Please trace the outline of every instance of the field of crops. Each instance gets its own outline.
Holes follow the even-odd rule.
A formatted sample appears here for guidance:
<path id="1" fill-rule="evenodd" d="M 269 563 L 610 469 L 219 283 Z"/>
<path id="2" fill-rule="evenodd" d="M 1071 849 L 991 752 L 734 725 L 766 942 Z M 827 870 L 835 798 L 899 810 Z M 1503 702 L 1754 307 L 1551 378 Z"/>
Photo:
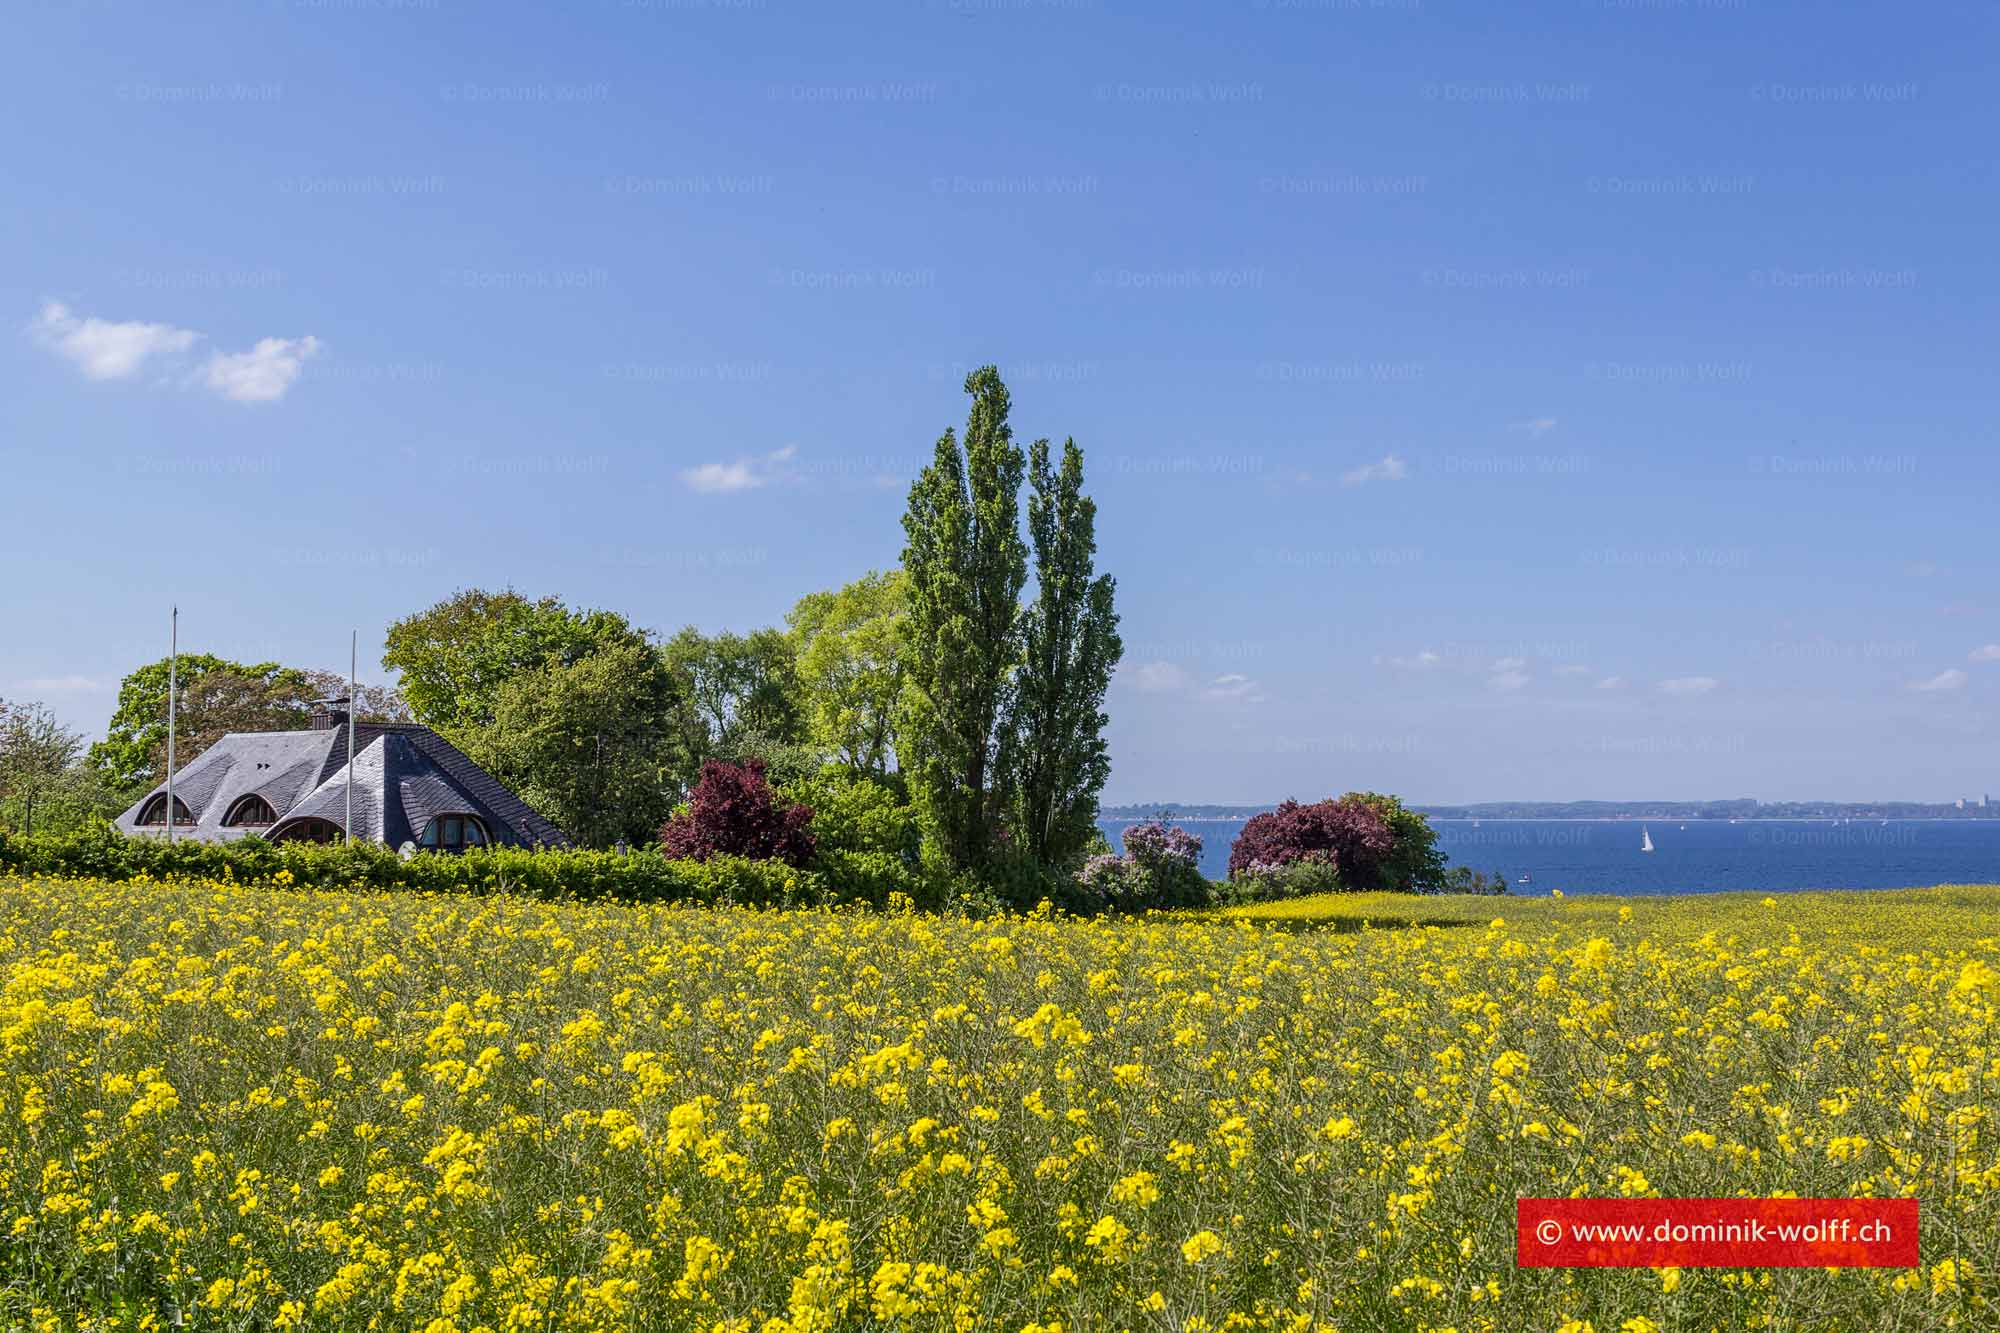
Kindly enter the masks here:
<path id="1" fill-rule="evenodd" d="M 837 1329 L 1393 1329 L 1992 1328 L 2000 1254 L 2000 889 L 1664 900 L 1350 899 L 1225 920 L 967 922 L 908 915 L 574 906 L 509 898 L 303 893 L 238 885 L 0 881 L 0 1325 L 59 1328 L 724 1329 L 776 1333 Z M 1513 1200 L 1522 1195 L 1919 1195 L 1924 1265 L 1915 1270 L 1516 1270 Z"/>

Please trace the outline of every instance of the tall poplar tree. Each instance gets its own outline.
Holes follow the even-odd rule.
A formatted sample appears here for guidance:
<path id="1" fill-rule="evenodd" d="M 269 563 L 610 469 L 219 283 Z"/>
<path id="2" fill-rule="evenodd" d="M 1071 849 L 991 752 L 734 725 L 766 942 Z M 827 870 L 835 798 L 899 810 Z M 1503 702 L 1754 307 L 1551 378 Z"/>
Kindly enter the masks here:
<path id="1" fill-rule="evenodd" d="M 998 724 L 1004 715 L 1010 674 L 1018 659 L 1017 602 L 1026 578 L 1026 551 L 1019 532 L 1018 496 L 1025 460 L 1008 427 L 1009 395 L 994 366 L 970 373 L 963 386 L 972 399 L 962 448 L 950 429 L 938 440 L 934 457 L 913 485 L 904 519 L 906 542 L 902 561 L 909 583 L 910 691 L 899 759 L 911 779 L 931 844 L 944 861 L 957 868 L 977 868 L 988 859 L 994 822 L 1004 812 L 995 792 Z"/>
<path id="2" fill-rule="evenodd" d="M 1110 771 L 1103 700 L 1122 649 L 1114 606 L 1115 581 L 1108 575 L 1094 576 L 1094 501 L 1083 494 L 1083 455 L 1072 439 L 1064 442 L 1060 471 L 1052 471 L 1048 440 L 1031 445 L 1028 525 L 1034 553 L 1036 599 L 1021 616 L 1022 663 L 1010 691 L 1011 711 L 1003 726 L 1003 779 L 1012 801 L 1010 824 L 1026 851 L 1045 866 L 1068 866 L 1081 857 L 1095 829 L 1099 797 Z"/>

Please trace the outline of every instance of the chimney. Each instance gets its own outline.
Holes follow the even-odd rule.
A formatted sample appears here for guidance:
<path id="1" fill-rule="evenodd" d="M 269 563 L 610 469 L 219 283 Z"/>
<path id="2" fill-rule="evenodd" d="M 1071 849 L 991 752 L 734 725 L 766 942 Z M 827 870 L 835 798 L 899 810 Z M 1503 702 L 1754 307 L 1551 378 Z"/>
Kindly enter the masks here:
<path id="1" fill-rule="evenodd" d="M 349 698 L 342 696 L 334 698 L 313 701 L 311 717 L 311 729 L 315 731 L 329 731 L 345 726 L 348 716 Z"/>

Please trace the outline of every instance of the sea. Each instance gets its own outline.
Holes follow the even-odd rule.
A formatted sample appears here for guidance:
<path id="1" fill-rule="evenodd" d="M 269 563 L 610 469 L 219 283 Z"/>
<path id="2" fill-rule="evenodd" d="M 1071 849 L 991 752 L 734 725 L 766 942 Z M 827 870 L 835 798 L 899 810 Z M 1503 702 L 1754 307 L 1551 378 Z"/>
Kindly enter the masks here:
<path id="1" fill-rule="evenodd" d="M 2000 820 L 1707 820 L 1701 821 L 1432 819 L 1440 847 L 1451 863 L 1502 875 L 1516 894 L 1669 894 L 1740 891 L 1771 893 L 1805 890 L 1919 887 L 1945 883 L 2000 883 Z M 1210 878 L 1225 878 L 1230 848 L 1242 826 L 1241 820 L 1176 820 L 1202 840 L 1201 868 Z M 1122 830 L 1137 820 L 1103 820 L 1101 826 L 1114 847 L 1122 847 Z M 1654 851 L 1642 851 L 1644 837 L 1650 837 Z"/>

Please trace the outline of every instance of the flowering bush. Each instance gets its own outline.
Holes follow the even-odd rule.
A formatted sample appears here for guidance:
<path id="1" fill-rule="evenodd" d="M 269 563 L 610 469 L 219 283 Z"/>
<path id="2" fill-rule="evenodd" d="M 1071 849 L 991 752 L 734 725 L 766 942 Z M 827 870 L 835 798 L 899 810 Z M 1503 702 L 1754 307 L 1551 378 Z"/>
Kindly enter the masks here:
<path id="1" fill-rule="evenodd" d="M 1331 854 L 1314 852 L 1286 862 L 1253 861 L 1231 875 L 1229 901 L 1238 903 L 1290 899 L 1320 894 L 1353 891 L 1351 885 L 1344 881 Z"/>
<path id="2" fill-rule="evenodd" d="M 1388 824 L 1371 804 L 1358 794 L 1351 793 L 1337 801 L 1327 800 L 1306 806 L 1290 798 L 1273 810 L 1249 818 L 1232 847 L 1229 867 L 1232 878 L 1247 872 L 1252 865 L 1280 866 L 1309 857 L 1321 858 L 1340 872 L 1349 888 L 1372 888 L 1377 870 L 1394 849 L 1394 838 Z"/>
<path id="3" fill-rule="evenodd" d="M 686 810 L 672 817 L 661 830 L 661 843 L 670 857 L 703 860 L 719 853 L 755 859 L 781 861 L 799 868 L 811 861 L 817 844 L 809 828 L 813 811 L 804 805 L 779 806 L 765 776 L 764 762 L 754 759 L 740 765 L 712 759 L 703 763 L 701 779 L 691 793 Z"/>
<path id="4" fill-rule="evenodd" d="M 1132 825 L 1123 834 L 1124 854 L 1091 856 L 1075 878 L 1089 900 L 1119 912 L 1206 906 L 1211 896 L 1210 886 L 1198 869 L 1202 841 L 1197 835 L 1177 826 L 1154 822 Z"/>
<path id="5" fill-rule="evenodd" d="M 1137 896 L 1136 882 L 1139 874 L 1136 861 L 1126 856 L 1106 853 L 1091 856 L 1077 873 L 1076 880 L 1089 902 L 1106 905 L 1131 900 Z"/>
<path id="6" fill-rule="evenodd" d="M 1123 839 L 1124 850 L 1144 865 L 1161 865 L 1171 862 L 1190 867 L 1197 867 L 1203 844 L 1201 838 L 1182 827 L 1156 822 L 1134 824 L 1126 830 Z"/>

